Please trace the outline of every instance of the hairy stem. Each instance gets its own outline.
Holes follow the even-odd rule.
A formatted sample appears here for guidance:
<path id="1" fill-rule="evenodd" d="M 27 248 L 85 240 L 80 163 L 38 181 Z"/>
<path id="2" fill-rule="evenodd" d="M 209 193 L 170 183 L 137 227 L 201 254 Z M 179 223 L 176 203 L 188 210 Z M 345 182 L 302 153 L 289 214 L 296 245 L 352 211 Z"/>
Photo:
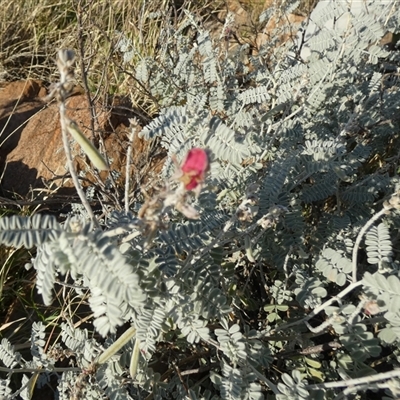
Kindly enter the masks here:
<path id="1" fill-rule="evenodd" d="M 67 132 L 65 110 L 65 105 L 63 101 L 60 105 L 60 116 L 62 136 L 63 145 L 67 160 L 67 164 L 73 183 L 78 195 L 90 218 L 95 225 L 99 228 L 99 224 L 87 199 L 80 183 L 73 163 L 73 159 L 68 139 Z"/>
<path id="2" fill-rule="evenodd" d="M 352 277 L 353 283 L 357 282 L 357 264 L 358 250 L 361 243 L 362 238 L 375 222 L 384 215 L 387 214 L 388 209 L 384 208 L 381 211 L 376 214 L 369 220 L 367 222 L 364 226 L 360 231 L 355 242 L 355 244 L 353 248 L 352 257 Z"/>

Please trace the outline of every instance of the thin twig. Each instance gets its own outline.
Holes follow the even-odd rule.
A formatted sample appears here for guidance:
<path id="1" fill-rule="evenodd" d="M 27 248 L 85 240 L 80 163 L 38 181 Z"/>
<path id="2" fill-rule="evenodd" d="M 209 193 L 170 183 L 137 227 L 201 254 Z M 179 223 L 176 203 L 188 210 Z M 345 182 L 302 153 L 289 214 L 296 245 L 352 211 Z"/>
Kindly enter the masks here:
<path id="1" fill-rule="evenodd" d="M 90 115 L 91 116 L 90 121 L 91 127 L 92 139 L 94 139 L 96 128 L 95 130 L 95 125 L 97 122 L 97 118 L 96 116 L 94 103 L 92 98 L 90 92 L 87 79 L 87 71 L 85 70 L 84 55 L 84 44 L 83 29 L 82 20 L 81 16 L 83 7 L 82 6 L 81 1 L 79 1 L 76 14 L 77 18 L 78 39 L 80 59 L 80 66 L 82 78 L 82 81 L 86 97 L 89 105 Z"/>
<path id="2" fill-rule="evenodd" d="M 388 212 L 387 208 L 384 208 L 376 214 L 368 221 L 367 222 L 360 231 L 357 237 L 353 248 L 352 257 L 352 278 L 354 284 L 357 280 L 357 264 L 358 250 L 361 243 L 361 241 L 363 237 L 366 233 L 376 221 Z"/>
<path id="3" fill-rule="evenodd" d="M 203 366 L 198 368 L 187 370 L 181 371 L 180 374 L 181 376 L 185 376 L 190 375 L 203 373 L 210 370 L 215 367 L 219 367 L 219 363 L 211 363 L 211 364 Z"/>
<path id="4" fill-rule="evenodd" d="M 128 214 L 129 210 L 129 193 L 130 173 L 130 169 L 132 154 L 132 146 L 134 138 L 136 131 L 136 127 L 133 122 L 136 120 L 130 120 L 131 124 L 131 132 L 128 139 L 128 146 L 126 160 L 126 166 L 125 187 L 125 213 Z"/>
<path id="5" fill-rule="evenodd" d="M 60 117 L 61 128 L 63 145 L 67 160 L 67 165 L 76 190 L 81 201 L 86 210 L 96 227 L 100 227 L 97 220 L 81 186 L 74 166 L 71 150 L 69 144 L 67 133 L 67 125 L 69 120 L 66 114 L 66 110 L 65 101 L 73 86 L 73 66 L 75 59 L 75 54 L 70 50 L 60 50 L 58 57 L 57 63 L 60 73 L 60 82 L 55 89 L 54 94 L 59 103 Z"/>
<path id="6" fill-rule="evenodd" d="M 0 365 L 0 372 L 13 373 L 48 373 L 49 371 L 48 369 L 42 368 L 44 369 L 36 368 L 13 368 L 1 367 Z M 50 372 L 69 372 L 67 371 L 74 372 L 82 372 L 82 368 L 76 367 L 52 367 Z"/>
<path id="7" fill-rule="evenodd" d="M 364 281 L 359 281 L 351 284 L 337 295 L 331 298 L 321 305 L 317 307 L 309 314 L 305 317 L 297 321 L 290 323 L 284 324 L 276 328 L 273 332 L 277 332 L 286 329 L 290 327 L 296 326 L 308 321 L 318 314 L 320 312 L 329 306 L 336 301 L 338 301 L 345 296 L 350 292 L 357 287 L 362 285 Z"/>
<path id="8" fill-rule="evenodd" d="M 66 120 L 65 111 L 65 107 L 64 103 L 60 103 L 60 117 L 61 124 L 62 138 L 64 149 L 66 156 L 68 169 L 71 175 L 71 178 L 73 182 L 78 195 L 83 205 L 88 213 L 90 218 L 97 227 L 99 227 L 99 225 L 91 207 L 87 199 L 80 183 L 74 166 L 73 161 L 71 150 L 69 144 L 67 133 Z"/>
<path id="9" fill-rule="evenodd" d="M 274 384 L 268 379 L 263 375 L 255 368 L 250 364 L 248 364 L 248 365 L 252 371 L 259 380 L 263 382 L 272 390 L 274 394 L 280 394 L 280 392 L 275 384 Z"/>
<path id="10" fill-rule="evenodd" d="M 305 388 L 308 390 L 314 390 L 334 388 L 355 386 L 373 383 L 376 382 L 393 378 L 400 378 L 400 369 L 397 369 L 390 371 L 367 376 L 360 378 L 348 379 L 340 381 L 330 382 L 315 384 L 307 385 Z"/>

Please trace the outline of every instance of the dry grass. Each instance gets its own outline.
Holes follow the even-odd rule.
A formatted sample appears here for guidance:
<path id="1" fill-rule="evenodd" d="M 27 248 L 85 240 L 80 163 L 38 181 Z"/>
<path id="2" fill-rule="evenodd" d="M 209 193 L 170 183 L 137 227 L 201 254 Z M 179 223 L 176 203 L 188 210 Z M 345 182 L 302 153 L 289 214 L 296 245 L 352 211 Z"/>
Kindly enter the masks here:
<path id="1" fill-rule="evenodd" d="M 127 96 L 132 101 L 132 106 L 151 116 L 159 109 L 156 103 L 134 79 L 135 66 L 143 58 L 156 56 L 162 44 L 160 33 L 166 28 L 177 28 L 185 17 L 182 9 L 187 9 L 215 27 L 222 26 L 224 16 L 228 9 L 240 7 L 248 14 L 249 25 L 240 27 L 238 33 L 243 42 L 252 43 L 257 36 L 257 31 L 260 27 L 257 21 L 267 2 L 262 0 L 105 0 L 22 0 L 6 2 L 0 9 L 0 83 L 19 79 L 34 78 L 50 82 L 56 81 L 58 74 L 54 62 L 58 50 L 62 48 L 73 48 L 78 56 L 77 80 L 92 96 L 93 100 L 102 98 L 106 103 L 108 97 L 115 94 Z M 318 0 L 302 0 L 298 10 L 306 14 L 310 12 Z M 130 62 L 125 62 L 120 46 L 123 42 L 127 43 L 126 51 L 132 51 Z"/>
<path id="2" fill-rule="evenodd" d="M 147 103 L 127 72 L 133 72 L 136 64 L 141 58 L 155 56 L 158 49 L 160 32 L 167 26 L 178 26 L 183 17 L 181 11 L 183 7 L 195 13 L 210 16 L 223 8 L 224 1 L 198 0 L 194 1 L 150 0 L 108 0 L 102 1 L 78 0 L 22 0 L 15 2 L 10 2 L 0 9 L 0 82 L 31 78 L 41 79 L 47 82 L 56 81 L 57 73 L 54 62 L 57 51 L 61 48 L 73 48 L 80 57 L 80 72 L 77 77 L 81 84 L 89 89 L 94 98 L 105 98 L 111 94 L 129 95 L 134 105 Z M 129 50 L 134 51 L 129 64 L 123 62 L 123 53 L 117 49 L 124 39 L 129 41 Z M 88 81 L 83 83 L 83 76 Z"/>

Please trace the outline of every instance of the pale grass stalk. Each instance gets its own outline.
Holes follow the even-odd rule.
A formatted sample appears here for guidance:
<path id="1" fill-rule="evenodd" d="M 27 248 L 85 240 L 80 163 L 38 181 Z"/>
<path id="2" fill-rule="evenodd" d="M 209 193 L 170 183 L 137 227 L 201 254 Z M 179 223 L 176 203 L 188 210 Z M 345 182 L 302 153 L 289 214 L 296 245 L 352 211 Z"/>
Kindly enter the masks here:
<path id="1" fill-rule="evenodd" d="M 73 164 L 73 160 L 71 150 L 69 144 L 66 125 L 65 120 L 65 107 L 64 103 L 60 103 L 60 116 L 63 145 L 67 160 L 67 164 L 73 183 L 78 195 L 90 218 L 98 228 L 99 225 L 91 207 L 86 197 L 78 178 L 75 168 Z"/>
<path id="2" fill-rule="evenodd" d="M 354 386 L 355 387 L 359 385 L 369 384 L 380 381 L 387 380 L 394 378 L 400 378 L 400 369 L 396 369 L 391 371 L 380 373 L 370 376 L 361 377 L 361 378 L 348 379 L 340 381 L 329 382 L 316 384 L 307 385 L 305 388 L 308 390 L 329 389 L 333 388 L 346 387 Z"/>
<path id="3" fill-rule="evenodd" d="M 312 312 L 305 317 L 297 321 L 291 323 L 283 324 L 272 332 L 277 332 L 286 329 L 299 325 L 308 321 L 318 314 L 320 312 L 335 302 L 338 301 L 344 297 L 354 289 L 363 284 L 363 281 L 359 281 L 351 284 L 343 290 L 337 295 L 331 298 L 319 306 L 315 308 Z"/>
<path id="4" fill-rule="evenodd" d="M 89 216 L 97 228 L 99 224 L 87 199 L 80 183 L 73 163 L 73 159 L 68 139 L 67 133 L 68 129 L 67 128 L 68 118 L 66 115 L 66 108 L 65 103 L 67 96 L 72 88 L 72 82 L 73 74 L 72 69 L 75 59 L 75 54 L 68 50 L 60 50 L 58 56 L 57 64 L 60 72 L 60 82 L 56 89 L 54 94 L 59 102 L 60 118 L 62 138 L 64 149 L 66 156 L 68 169 L 70 173 L 72 180 L 79 197 Z"/>
<path id="5" fill-rule="evenodd" d="M 105 363 L 136 335 L 136 329 L 133 327 L 131 327 L 126 331 L 109 347 L 101 354 L 97 360 L 96 364 L 100 365 Z"/>
<path id="6" fill-rule="evenodd" d="M 48 373 L 48 370 L 44 368 L 9 368 L 0 366 L 0 372 L 11 373 Z M 72 372 L 82 372 L 82 368 L 76 367 L 55 367 L 50 370 L 53 372 L 61 372 L 59 373 L 71 371 Z"/>
<path id="7" fill-rule="evenodd" d="M 133 119 L 130 119 L 131 127 L 131 132 L 128 139 L 128 146 L 126 160 L 126 165 L 125 188 L 124 198 L 125 206 L 125 213 L 128 214 L 129 210 L 129 197 L 130 175 L 130 170 L 132 154 L 132 146 L 135 134 L 136 134 L 136 129 L 137 121 Z"/>
<path id="8" fill-rule="evenodd" d="M 383 216 L 388 213 L 388 209 L 384 208 L 376 214 L 369 220 L 367 222 L 360 231 L 356 239 L 352 254 L 352 279 L 354 284 L 357 280 L 357 262 L 359 246 L 360 246 L 362 238 L 376 221 Z"/>

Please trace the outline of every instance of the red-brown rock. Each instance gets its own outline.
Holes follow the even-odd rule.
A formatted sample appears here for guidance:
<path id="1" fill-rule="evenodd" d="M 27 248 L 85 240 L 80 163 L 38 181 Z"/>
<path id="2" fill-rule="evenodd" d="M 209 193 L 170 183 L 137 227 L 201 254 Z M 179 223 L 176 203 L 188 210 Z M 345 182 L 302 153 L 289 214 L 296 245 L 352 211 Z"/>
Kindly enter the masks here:
<path id="1" fill-rule="evenodd" d="M 48 92 L 42 82 L 33 80 L 12 82 L 0 91 L 0 162 L 3 173 L 1 184 L 3 195 L 17 193 L 23 196 L 33 189 L 68 187 L 72 186 L 71 180 L 67 177 L 66 162 L 62 142 L 58 106 L 55 100 L 49 103 L 43 100 Z M 86 96 L 78 90 L 66 102 L 69 117 L 76 122 L 87 136 L 98 144 L 104 143 L 106 155 L 112 159 L 111 168 L 122 173 L 122 180 L 124 176 L 127 142 L 127 135 L 130 131 L 128 118 L 134 116 L 127 107 L 122 111 L 116 106 L 105 108 L 97 105 L 96 110 L 97 116 L 96 133 L 95 138 L 91 138 L 91 115 Z M 76 143 L 73 150 L 78 171 L 86 168 L 85 163 L 89 162 Z M 134 162 L 140 160 L 140 152 L 144 153 L 147 144 L 136 137 L 134 145 Z M 101 177 L 105 179 L 108 173 L 102 173 Z"/>

